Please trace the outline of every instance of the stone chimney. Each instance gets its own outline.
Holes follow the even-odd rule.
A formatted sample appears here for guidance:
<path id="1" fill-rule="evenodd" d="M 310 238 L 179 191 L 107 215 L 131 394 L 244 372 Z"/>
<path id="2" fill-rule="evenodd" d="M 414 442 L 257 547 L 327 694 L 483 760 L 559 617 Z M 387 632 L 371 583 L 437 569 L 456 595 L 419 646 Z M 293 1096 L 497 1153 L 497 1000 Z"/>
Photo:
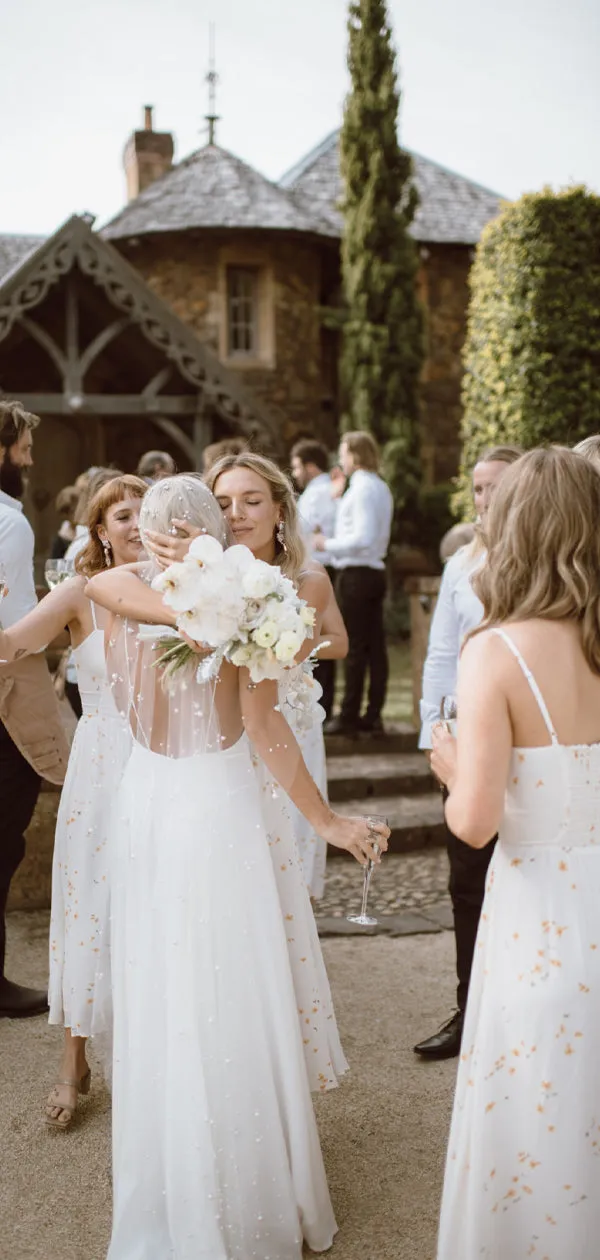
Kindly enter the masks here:
<path id="1" fill-rule="evenodd" d="M 144 129 L 133 132 L 126 145 L 123 156 L 123 162 L 126 175 L 128 201 L 132 200 L 150 184 L 171 169 L 173 163 L 174 149 L 173 136 L 169 133 L 158 133 L 153 130 L 153 107 L 146 105 L 144 109 Z"/>

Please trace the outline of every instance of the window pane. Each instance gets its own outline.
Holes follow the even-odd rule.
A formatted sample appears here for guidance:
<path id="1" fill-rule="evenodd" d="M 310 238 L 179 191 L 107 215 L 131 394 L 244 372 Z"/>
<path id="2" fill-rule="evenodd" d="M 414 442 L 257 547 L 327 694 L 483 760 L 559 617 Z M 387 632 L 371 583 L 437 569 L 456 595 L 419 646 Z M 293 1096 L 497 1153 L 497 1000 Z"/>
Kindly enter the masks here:
<path id="1" fill-rule="evenodd" d="M 258 271 L 252 268 L 232 268 L 227 269 L 228 354 L 255 355 L 258 351 L 257 337 L 258 317 Z"/>

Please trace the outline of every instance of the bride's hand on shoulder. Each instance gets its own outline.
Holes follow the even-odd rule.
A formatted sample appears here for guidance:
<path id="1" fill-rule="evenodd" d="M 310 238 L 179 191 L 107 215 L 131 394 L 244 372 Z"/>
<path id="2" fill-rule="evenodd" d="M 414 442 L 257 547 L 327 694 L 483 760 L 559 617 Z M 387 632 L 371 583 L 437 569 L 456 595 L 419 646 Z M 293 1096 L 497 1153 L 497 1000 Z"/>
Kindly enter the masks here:
<path id="1" fill-rule="evenodd" d="M 145 531 L 146 549 L 164 568 L 175 562 L 181 562 L 187 554 L 191 542 L 202 533 L 201 528 L 191 525 L 188 521 L 172 518 L 172 530 L 178 532 L 165 534 L 149 530 Z"/>
<path id="2" fill-rule="evenodd" d="M 344 817 L 333 813 L 330 822 L 321 832 L 322 838 L 335 847 L 348 851 L 363 867 L 370 860 L 377 864 L 381 862 L 381 856 L 387 849 L 391 829 L 384 823 L 373 823 L 362 817 Z M 376 843 L 379 849 L 373 848 Z"/>

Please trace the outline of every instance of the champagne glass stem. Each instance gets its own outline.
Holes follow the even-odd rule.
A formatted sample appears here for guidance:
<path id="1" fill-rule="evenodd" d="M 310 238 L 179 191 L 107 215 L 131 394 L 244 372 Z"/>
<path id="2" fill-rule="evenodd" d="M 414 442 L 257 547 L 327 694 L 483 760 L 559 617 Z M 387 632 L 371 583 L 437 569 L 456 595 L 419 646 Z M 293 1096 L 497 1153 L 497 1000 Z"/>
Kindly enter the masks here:
<path id="1" fill-rule="evenodd" d="M 370 860 L 364 870 L 362 899 L 361 912 L 361 916 L 366 916 L 371 879 L 374 865 Z"/>

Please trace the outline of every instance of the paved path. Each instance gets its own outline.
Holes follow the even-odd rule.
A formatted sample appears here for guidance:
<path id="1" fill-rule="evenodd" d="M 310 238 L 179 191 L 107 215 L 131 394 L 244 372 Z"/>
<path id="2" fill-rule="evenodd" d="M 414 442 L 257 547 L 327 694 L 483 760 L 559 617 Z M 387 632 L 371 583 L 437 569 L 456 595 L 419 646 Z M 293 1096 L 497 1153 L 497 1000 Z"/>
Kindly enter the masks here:
<path id="1" fill-rule="evenodd" d="M 437 1217 L 455 1062 L 424 1065 L 416 1060 L 410 1047 L 419 1037 L 430 1033 L 449 1011 L 453 986 L 453 939 L 448 931 L 410 937 L 325 940 L 324 947 L 345 1048 L 352 1067 L 351 1077 L 339 1090 L 317 1099 L 317 1114 L 340 1233 L 331 1254 L 332 1260 L 434 1260 Z M 41 1120 L 43 1098 L 52 1081 L 61 1036 L 41 1018 L 27 1021 L 0 1021 L 0 1097 L 2 1168 L 0 1184 L 1 1256 L 11 1260 L 105 1260 L 110 1223 L 109 1095 L 97 1080 L 73 1130 L 66 1134 L 47 1131 Z M 39 912 L 9 915 L 9 972 L 25 982 L 40 983 L 45 972 L 47 915 Z"/>

